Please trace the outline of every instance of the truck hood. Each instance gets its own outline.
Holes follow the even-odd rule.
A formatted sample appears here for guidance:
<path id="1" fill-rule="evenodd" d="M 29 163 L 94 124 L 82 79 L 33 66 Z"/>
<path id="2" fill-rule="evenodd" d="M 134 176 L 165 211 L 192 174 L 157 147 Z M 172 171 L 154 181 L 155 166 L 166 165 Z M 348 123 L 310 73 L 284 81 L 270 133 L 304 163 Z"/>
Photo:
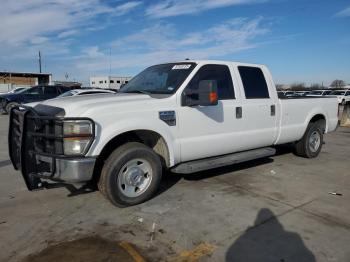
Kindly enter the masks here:
<path id="1" fill-rule="evenodd" d="M 35 108 L 41 105 L 51 106 L 64 109 L 66 116 L 80 116 L 83 114 L 88 114 L 89 111 L 114 110 L 118 107 L 118 111 L 123 110 L 127 110 L 131 109 L 135 110 L 135 104 L 140 105 L 144 107 L 148 104 L 153 101 L 159 101 L 160 99 L 155 98 L 145 94 L 123 93 L 118 93 L 116 94 L 100 94 L 85 96 L 75 96 L 59 98 L 52 99 L 40 102 L 41 103 L 31 103 L 27 105 L 31 106 Z"/>

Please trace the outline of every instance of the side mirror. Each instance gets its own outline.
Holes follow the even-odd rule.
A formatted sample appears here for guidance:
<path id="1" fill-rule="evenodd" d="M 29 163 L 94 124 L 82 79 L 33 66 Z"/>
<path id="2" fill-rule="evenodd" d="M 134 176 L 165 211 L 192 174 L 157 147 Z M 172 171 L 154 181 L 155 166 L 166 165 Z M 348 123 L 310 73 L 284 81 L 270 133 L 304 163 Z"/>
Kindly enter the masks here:
<path id="1" fill-rule="evenodd" d="M 202 80 L 199 82 L 198 89 L 196 90 L 185 90 L 185 91 L 182 95 L 182 105 L 185 106 L 213 106 L 218 104 L 217 82 L 216 80 Z"/>

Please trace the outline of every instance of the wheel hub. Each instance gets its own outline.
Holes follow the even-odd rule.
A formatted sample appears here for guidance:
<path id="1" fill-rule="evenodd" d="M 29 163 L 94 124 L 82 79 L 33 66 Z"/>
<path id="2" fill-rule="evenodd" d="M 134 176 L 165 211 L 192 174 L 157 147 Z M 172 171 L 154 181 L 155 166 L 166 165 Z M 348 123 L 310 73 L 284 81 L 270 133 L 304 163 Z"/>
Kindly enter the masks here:
<path id="1" fill-rule="evenodd" d="M 317 152 L 318 148 L 319 149 L 321 142 L 321 137 L 319 133 L 320 132 L 314 131 L 311 135 L 309 139 L 309 146 L 311 151 L 313 152 Z"/>
<path id="2" fill-rule="evenodd" d="M 134 167 L 126 174 L 127 178 L 127 181 L 129 185 L 134 186 L 139 186 L 144 180 L 144 173 L 140 168 Z"/>
<path id="3" fill-rule="evenodd" d="M 125 196 L 130 197 L 136 197 L 140 195 L 147 190 L 151 183 L 152 179 L 152 169 L 150 163 L 144 159 L 134 159 L 129 161 L 120 169 L 117 180 L 119 189 Z"/>

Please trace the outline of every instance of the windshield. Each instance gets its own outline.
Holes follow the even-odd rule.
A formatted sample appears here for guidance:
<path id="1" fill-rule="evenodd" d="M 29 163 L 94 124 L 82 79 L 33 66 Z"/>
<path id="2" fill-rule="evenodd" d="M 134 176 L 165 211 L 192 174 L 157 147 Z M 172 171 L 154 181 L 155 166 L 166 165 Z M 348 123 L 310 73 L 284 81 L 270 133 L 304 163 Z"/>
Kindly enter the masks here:
<path id="1" fill-rule="evenodd" d="M 21 92 L 21 94 L 30 95 L 42 95 L 43 93 L 43 88 L 40 86 L 36 86 L 34 87 L 28 88 Z"/>
<path id="2" fill-rule="evenodd" d="M 74 92 L 72 91 L 68 91 L 64 93 L 58 96 L 58 97 L 62 97 L 73 96 L 74 94 Z"/>
<path id="3" fill-rule="evenodd" d="M 333 95 L 345 95 L 345 91 L 334 91 L 329 94 Z"/>
<path id="4" fill-rule="evenodd" d="M 11 91 L 13 93 L 20 93 L 26 90 L 26 88 L 17 88 Z"/>
<path id="5" fill-rule="evenodd" d="M 170 63 L 168 64 L 164 64 L 152 66 L 146 69 L 133 78 L 126 84 L 120 89 L 120 92 L 127 93 L 137 93 L 166 94 L 173 94 L 180 86 L 185 80 L 195 67 L 197 65 L 194 63 Z"/>

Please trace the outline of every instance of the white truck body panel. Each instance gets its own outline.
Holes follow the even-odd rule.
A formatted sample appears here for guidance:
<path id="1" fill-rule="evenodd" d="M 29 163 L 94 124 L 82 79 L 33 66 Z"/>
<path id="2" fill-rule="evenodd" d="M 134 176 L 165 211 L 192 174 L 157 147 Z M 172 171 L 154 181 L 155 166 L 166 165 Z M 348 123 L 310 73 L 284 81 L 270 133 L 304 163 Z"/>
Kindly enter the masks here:
<path id="1" fill-rule="evenodd" d="M 70 97 L 46 101 L 41 104 L 64 108 L 66 117 L 89 117 L 96 123 L 96 137 L 86 156 L 98 156 L 109 141 L 122 133 L 135 130 L 151 130 L 162 136 L 168 147 L 170 167 L 182 162 L 257 148 L 297 141 L 302 137 L 312 117 L 319 114 L 323 115 L 326 120 L 326 132 L 334 131 L 338 123 L 337 112 L 337 98 L 310 98 L 278 99 L 276 88 L 268 70 L 264 65 L 247 64 L 234 62 L 214 61 L 189 61 L 197 63 L 196 67 L 173 95 L 155 97 L 144 94 L 106 94 L 90 96 Z M 222 100 L 215 106 L 199 106 L 189 107 L 181 106 L 181 94 L 200 67 L 208 64 L 220 64 L 229 66 L 235 93 L 235 99 Z M 237 67 L 239 65 L 258 67 L 263 71 L 271 98 L 265 99 L 245 99 L 243 85 Z M 175 111 L 176 117 L 176 126 L 169 126 L 159 118 L 159 111 Z M 242 118 L 236 118 L 236 107 L 242 107 L 243 114 Z M 275 106 L 275 115 L 271 117 L 271 106 Z"/>

